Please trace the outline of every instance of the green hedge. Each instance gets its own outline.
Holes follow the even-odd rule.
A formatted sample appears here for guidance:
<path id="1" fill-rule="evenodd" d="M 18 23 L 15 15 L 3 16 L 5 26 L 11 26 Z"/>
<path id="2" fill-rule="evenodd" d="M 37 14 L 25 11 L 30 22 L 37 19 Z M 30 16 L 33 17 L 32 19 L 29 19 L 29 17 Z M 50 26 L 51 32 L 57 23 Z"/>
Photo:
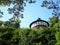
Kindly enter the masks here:
<path id="1" fill-rule="evenodd" d="M 36 31 L 31 29 L 25 28 L 20 28 L 22 29 L 18 28 L 18 29 L 6 27 L 0 27 L 0 45 L 60 45 L 60 29 L 56 28 L 58 29 L 52 28 L 41 28 Z"/>

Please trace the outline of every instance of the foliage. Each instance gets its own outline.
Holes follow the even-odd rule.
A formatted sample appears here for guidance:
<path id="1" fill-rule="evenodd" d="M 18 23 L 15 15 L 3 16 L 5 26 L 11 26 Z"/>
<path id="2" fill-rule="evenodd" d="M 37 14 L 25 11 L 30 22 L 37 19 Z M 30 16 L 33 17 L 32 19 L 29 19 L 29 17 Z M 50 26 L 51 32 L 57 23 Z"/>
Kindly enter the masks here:
<path id="1" fill-rule="evenodd" d="M 60 45 L 59 41 L 60 35 L 59 37 L 60 31 L 60 30 L 53 28 L 43 28 L 45 29 L 41 28 L 36 31 L 31 29 L 25 28 L 26 29 L 22 28 L 23 29 L 17 28 L 19 29 L 14 28 L 4 27 L 0 27 L 0 44 L 2 45 L 7 44 L 6 45 L 10 44 L 11 45 L 54 45 L 59 43 Z M 4 43 L 4 44 L 3 44 L 3 43 Z"/>
<path id="2" fill-rule="evenodd" d="M 57 16 L 59 17 L 60 15 L 60 8 L 59 3 L 60 5 L 60 0 L 44 0 L 42 3 L 41 7 L 46 7 L 48 9 L 52 9 L 53 10 L 52 15 Z"/>
<path id="3" fill-rule="evenodd" d="M 8 6 L 8 12 L 9 14 L 13 14 L 13 17 L 9 19 L 9 22 L 12 22 L 13 19 L 13 24 L 15 22 L 15 26 L 16 28 L 18 27 L 20 27 L 20 22 L 18 22 L 18 21 L 20 21 L 20 18 L 25 18 L 23 17 L 23 13 L 22 13 L 24 11 L 24 7 L 26 6 L 27 3 L 31 4 L 31 3 L 35 3 L 36 2 L 35 0 L 0 0 L 0 6 L 4 7 L 4 6 Z M 1 9 L 0 9 L 0 14 L 1 14 L 0 17 L 2 17 L 2 15 L 5 14 L 1 11 Z M 17 21 L 18 23 L 15 22 L 16 20 L 19 20 Z M 11 8 L 10 6 L 12 6 Z M 18 26 L 16 27 L 16 25 Z M 13 4 L 11 5 L 11 4 Z M 13 6 L 12 5 L 13 5 Z"/>
<path id="4" fill-rule="evenodd" d="M 50 27 L 52 27 L 57 23 L 58 23 L 59 20 L 57 16 L 54 16 L 50 18 L 49 23 L 50 23 Z"/>
<path id="5" fill-rule="evenodd" d="M 0 25 L 1 27 L 3 23 L 0 19 Z"/>

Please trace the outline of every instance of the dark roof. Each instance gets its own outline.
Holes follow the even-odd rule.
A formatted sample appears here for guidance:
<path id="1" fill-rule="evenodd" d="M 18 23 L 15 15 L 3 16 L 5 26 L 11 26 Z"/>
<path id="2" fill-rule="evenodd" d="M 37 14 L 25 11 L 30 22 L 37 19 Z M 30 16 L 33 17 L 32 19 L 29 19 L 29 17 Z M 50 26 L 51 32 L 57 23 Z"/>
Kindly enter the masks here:
<path id="1" fill-rule="evenodd" d="M 46 22 L 49 27 L 49 23 L 47 21 L 43 20 L 42 21 L 39 17 L 36 21 L 33 21 L 30 25 L 30 29 L 31 27 L 31 25 L 37 22 Z"/>

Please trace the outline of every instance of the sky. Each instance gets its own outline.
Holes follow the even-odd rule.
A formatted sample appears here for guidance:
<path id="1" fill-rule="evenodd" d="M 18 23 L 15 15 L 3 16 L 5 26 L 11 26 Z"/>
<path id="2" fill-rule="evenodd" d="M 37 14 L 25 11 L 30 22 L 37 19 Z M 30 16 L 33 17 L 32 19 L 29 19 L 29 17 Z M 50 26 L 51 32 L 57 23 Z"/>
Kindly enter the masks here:
<path id="1" fill-rule="evenodd" d="M 20 17 L 21 21 L 20 25 L 22 25 L 19 27 L 24 28 L 29 28 L 30 23 L 31 23 L 36 20 L 38 19 L 36 18 L 41 18 L 43 20 L 49 21 L 49 18 L 52 17 L 52 13 L 51 15 L 52 11 L 53 10 L 50 10 L 44 7 L 41 7 L 42 1 L 44 0 L 37 0 L 36 3 L 32 4 L 28 4 L 27 2 L 27 5 L 24 10 L 23 15 L 24 13 L 24 18 L 22 20 Z M 0 8 L 4 13 L 3 17 L 1 18 L 0 19 L 1 20 L 6 21 L 12 17 L 12 15 L 8 14 L 8 10 L 7 12 L 8 7 L 6 6 L 4 7 L 0 7 Z"/>

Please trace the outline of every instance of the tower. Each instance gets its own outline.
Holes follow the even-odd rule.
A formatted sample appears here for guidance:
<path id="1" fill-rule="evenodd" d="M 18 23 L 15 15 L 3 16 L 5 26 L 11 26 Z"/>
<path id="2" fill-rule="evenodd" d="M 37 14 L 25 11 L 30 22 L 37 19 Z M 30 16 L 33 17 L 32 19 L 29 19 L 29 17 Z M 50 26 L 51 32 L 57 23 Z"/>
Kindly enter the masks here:
<path id="1" fill-rule="evenodd" d="M 34 21 L 30 24 L 30 28 L 35 30 L 41 27 L 48 27 L 49 25 L 49 23 L 47 21 L 43 20 L 42 21 L 39 17 L 36 21 Z"/>

